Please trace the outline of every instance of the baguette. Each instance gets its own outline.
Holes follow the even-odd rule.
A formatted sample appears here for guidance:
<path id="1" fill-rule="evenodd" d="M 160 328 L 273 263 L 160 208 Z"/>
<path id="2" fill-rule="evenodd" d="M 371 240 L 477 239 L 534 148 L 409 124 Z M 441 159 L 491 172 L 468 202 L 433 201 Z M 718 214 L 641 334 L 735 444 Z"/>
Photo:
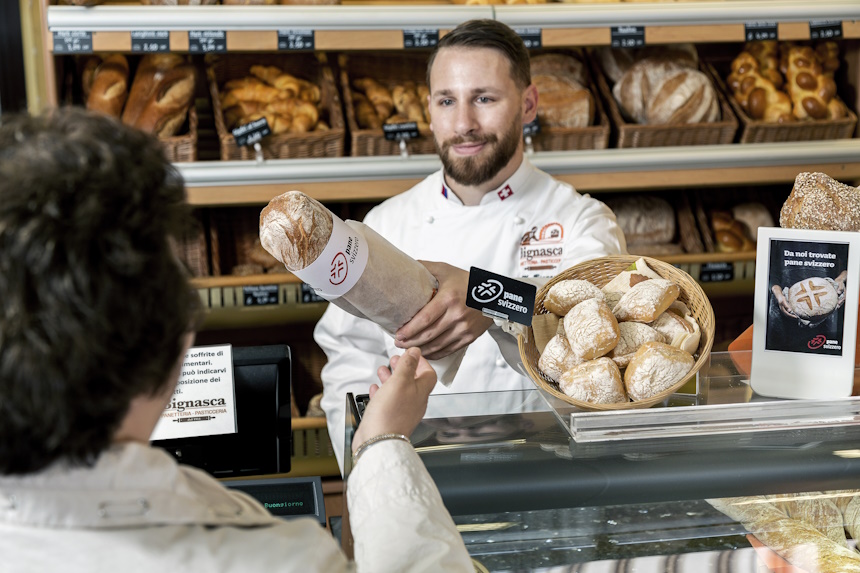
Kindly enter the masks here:
<path id="1" fill-rule="evenodd" d="M 172 136 L 182 124 L 193 99 L 195 84 L 195 70 L 183 57 L 176 54 L 149 54 L 142 59 L 137 71 L 122 118 L 123 123 L 149 132 L 163 138 Z"/>
<path id="2" fill-rule="evenodd" d="M 87 108 L 119 119 L 128 95 L 128 84 L 129 66 L 126 57 L 120 54 L 113 54 L 104 59 L 94 70 L 88 92 L 86 103 Z"/>

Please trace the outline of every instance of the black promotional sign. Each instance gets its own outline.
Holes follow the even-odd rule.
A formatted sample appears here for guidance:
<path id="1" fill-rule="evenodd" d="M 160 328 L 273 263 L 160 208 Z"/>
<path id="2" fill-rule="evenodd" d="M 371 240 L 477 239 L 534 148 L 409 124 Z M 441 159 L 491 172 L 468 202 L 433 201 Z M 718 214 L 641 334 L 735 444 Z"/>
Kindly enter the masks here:
<path id="1" fill-rule="evenodd" d="M 383 127 L 384 136 L 386 140 L 393 141 L 409 140 L 419 137 L 418 127 L 416 122 L 406 122 L 402 123 L 384 124 Z"/>
<path id="2" fill-rule="evenodd" d="M 745 23 L 745 40 L 748 42 L 754 41 L 777 40 L 778 38 L 778 24 L 774 21 L 762 21 L 758 22 L 751 22 Z"/>
<path id="3" fill-rule="evenodd" d="M 734 266 L 732 263 L 724 262 L 718 262 L 714 263 L 704 263 L 700 270 L 699 282 L 722 282 L 734 280 Z"/>
<path id="4" fill-rule="evenodd" d="M 523 126 L 523 136 L 534 136 L 540 133 L 540 127 L 538 119 L 536 119 L 528 123 Z"/>
<path id="5" fill-rule="evenodd" d="M 265 117 L 246 124 L 241 125 L 232 130 L 233 135 L 237 145 L 240 146 L 252 145 L 271 133 L 271 130 Z"/>
<path id="6" fill-rule="evenodd" d="M 610 31 L 611 37 L 611 47 L 616 48 L 642 48 L 645 44 L 645 26 L 613 26 Z"/>
<path id="7" fill-rule="evenodd" d="M 278 32 L 278 50 L 284 51 L 305 50 L 313 50 L 315 46 L 315 37 L 314 30 L 310 29 L 280 29 Z"/>
<path id="8" fill-rule="evenodd" d="M 243 298 L 245 306 L 254 306 L 277 305 L 279 288 L 277 284 L 272 285 L 252 285 L 243 287 Z"/>
<path id="9" fill-rule="evenodd" d="M 540 28 L 514 28 L 514 30 L 522 39 L 524 44 L 527 49 L 538 49 L 542 47 L 542 32 Z"/>
<path id="10" fill-rule="evenodd" d="M 222 30 L 204 30 L 202 31 L 192 30 L 188 32 L 189 42 L 189 53 L 223 53 L 227 51 L 226 36 L 226 32 Z"/>
<path id="11" fill-rule="evenodd" d="M 93 49 L 92 40 L 92 32 L 86 31 L 55 31 L 53 34 L 53 52 L 56 54 L 87 54 L 92 53 Z"/>
<path id="12" fill-rule="evenodd" d="M 136 31 L 131 31 L 131 49 L 132 53 L 164 53 L 170 51 L 169 35 L 169 31 L 165 30 L 155 31 L 144 31 L 138 30 Z"/>
<path id="13" fill-rule="evenodd" d="M 439 36 L 438 29 L 403 29 L 403 47 L 408 49 L 433 48 L 438 44 Z"/>
<path id="14" fill-rule="evenodd" d="M 811 40 L 838 40 L 843 38 L 843 34 L 842 21 L 813 20 L 809 22 Z"/>
<path id="15" fill-rule="evenodd" d="M 523 324 L 527 326 L 531 325 L 536 293 L 536 286 L 497 274 L 472 266 L 470 270 L 466 306 L 480 311 L 489 316 Z"/>

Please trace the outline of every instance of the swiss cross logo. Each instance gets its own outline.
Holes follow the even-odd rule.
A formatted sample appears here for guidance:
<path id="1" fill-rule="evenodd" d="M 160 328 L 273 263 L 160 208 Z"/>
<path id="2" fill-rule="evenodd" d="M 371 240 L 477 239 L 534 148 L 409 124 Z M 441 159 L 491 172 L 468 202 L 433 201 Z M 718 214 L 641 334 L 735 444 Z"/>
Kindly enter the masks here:
<path id="1" fill-rule="evenodd" d="M 497 193 L 498 197 L 499 195 L 500 200 L 504 200 L 513 195 L 513 191 L 509 185 L 507 185 L 500 189 Z"/>
<path id="2" fill-rule="evenodd" d="M 338 285 L 344 282 L 348 273 L 348 265 L 346 257 L 341 251 L 333 258 L 330 269 L 330 277 L 329 282 L 333 285 Z"/>

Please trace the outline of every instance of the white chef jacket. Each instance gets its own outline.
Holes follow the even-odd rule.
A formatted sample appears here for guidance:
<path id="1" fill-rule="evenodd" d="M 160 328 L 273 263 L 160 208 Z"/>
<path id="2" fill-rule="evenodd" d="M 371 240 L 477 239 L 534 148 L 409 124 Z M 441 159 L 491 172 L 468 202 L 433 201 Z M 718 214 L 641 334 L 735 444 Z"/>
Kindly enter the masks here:
<path id="1" fill-rule="evenodd" d="M 442 170 L 436 172 L 408 191 L 384 201 L 369 212 L 364 222 L 393 244 L 415 259 L 444 262 L 465 270 L 473 266 L 509 277 L 551 277 L 574 264 L 597 257 L 626 252 L 625 240 L 612 212 L 605 205 L 540 171 L 525 158 L 518 170 L 496 190 L 486 194 L 478 206 L 465 206 L 445 184 Z M 330 304 L 314 331 L 314 338 L 329 358 L 322 370 L 324 391 L 321 405 L 326 414 L 329 433 L 339 464 L 343 467 L 344 411 L 346 393 L 367 394 L 370 384 L 377 381 L 376 369 L 404 351 L 394 346 L 394 339 L 372 321 L 355 317 Z M 535 387 L 530 380 L 507 364 L 489 333 L 484 333 L 470 345 L 451 387 L 437 383 L 434 393 L 459 393 L 495 390 L 521 390 Z"/>

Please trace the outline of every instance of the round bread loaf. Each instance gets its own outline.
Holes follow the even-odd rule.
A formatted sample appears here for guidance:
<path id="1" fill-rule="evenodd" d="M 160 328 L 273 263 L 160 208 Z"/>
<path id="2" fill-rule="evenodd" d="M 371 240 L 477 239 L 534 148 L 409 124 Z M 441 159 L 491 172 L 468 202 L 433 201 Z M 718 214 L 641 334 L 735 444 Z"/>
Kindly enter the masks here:
<path id="1" fill-rule="evenodd" d="M 589 360 L 605 355 L 617 345 L 619 337 L 619 330 L 618 323 L 607 305 L 601 300 L 591 298 L 584 301 L 573 308 L 564 318 L 564 330 L 572 350 L 580 359 Z"/>
<path id="2" fill-rule="evenodd" d="M 628 401 L 623 385 L 619 368 L 611 359 L 604 357 L 585 362 L 563 373 L 559 381 L 559 387 L 567 395 L 577 400 L 593 403 L 603 404 L 624 402 Z"/>
<path id="3" fill-rule="evenodd" d="M 662 342 L 667 342 L 668 340 L 663 334 L 652 327 L 643 323 L 633 322 L 623 322 L 619 324 L 619 340 L 617 345 L 607 356 L 614 361 L 619 368 L 623 368 L 627 366 L 635 353 L 641 346 L 647 342 L 655 341 Z"/>
<path id="4" fill-rule="evenodd" d="M 582 363 L 584 361 L 575 355 L 572 351 L 565 335 L 562 333 L 555 336 L 548 342 L 538 362 L 538 366 L 545 375 L 554 381 L 558 382 L 562 374 L 566 371 Z"/>
<path id="5" fill-rule="evenodd" d="M 663 244 L 671 242 L 675 235 L 675 212 L 673 208 L 664 198 L 648 195 L 634 195 L 610 199 L 605 202 L 614 213 L 618 224 L 621 228 L 628 244 L 643 245 Z"/>
<path id="6" fill-rule="evenodd" d="M 839 298 L 835 288 L 827 279 L 818 277 L 811 277 L 798 282 L 788 288 L 786 298 L 797 316 L 804 319 L 812 319 L 826 315 L 836 309 Z"/>
<path id="7" fill-rule="evenodd" d="M 330 212 L 319 202 L 298 191 L 291 191 L 275 198 L 262 210 L 260 218 L 260 237 L 262 246 L 291 271 L 302 270 L 315 261 L 327 245 L 332 232 L 333 220 Z"/>
<path id="8" fill-rule="evenodd" d="M 689 353 L 661 342 L 649 342 L 642 345 L 634 355 L 625 372 L 624 383 L 628 395 L 634 400 L 644 400 L 662 392 L 682 380 L 694 365 L 694 359 Z"/>
<path id="9" fill-rule="evenodd" d="M 676 300 L 680 293 L 679 286 L 665 279 L 650 279 L 637 284 L 623 295 L 613 310 L 613 313 L 619 322 L 632 321 L 649 323 L 655 320 Z"/>
<path id="10" fill-rule="evenodd" d="M 560 316 L 564 316 L 573 308 L 578 304 L 588 299 L 593 298 L 604 300 L 604 293 L 597 287 L 588 281 L 584 280 L 564 280 L 557 283 L 550 288 L 544 300 L 544 307 L 551 312 Z"/>

